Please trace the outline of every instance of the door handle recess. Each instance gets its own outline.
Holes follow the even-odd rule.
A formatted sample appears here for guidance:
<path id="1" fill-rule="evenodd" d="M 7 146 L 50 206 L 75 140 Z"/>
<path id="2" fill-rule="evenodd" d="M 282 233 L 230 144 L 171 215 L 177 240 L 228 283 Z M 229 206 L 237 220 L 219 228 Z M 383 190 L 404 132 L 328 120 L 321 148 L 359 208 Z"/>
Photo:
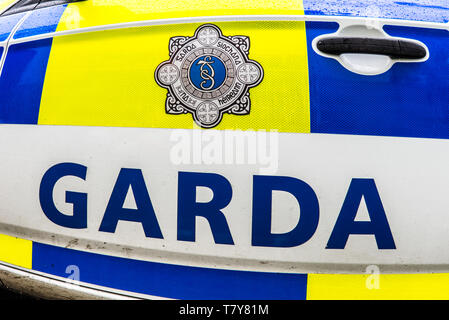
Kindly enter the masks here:
<path id="1" fill-rule="evenodd" d="M 350 53 L 355 54 L 369 54 L 386 55 L 393 59 L 408 59 L 412 60 L 425 58 L 427 56 L 427 52 L 425 48 L 419 44 L 415 42 L 405 40 L 397 39 L 367 38 L 357 37 L 331 37 L 327 38 L 321 39 L 316 44 L 317 49 L 326 54 L 334 55 L 338 55 Z"/>

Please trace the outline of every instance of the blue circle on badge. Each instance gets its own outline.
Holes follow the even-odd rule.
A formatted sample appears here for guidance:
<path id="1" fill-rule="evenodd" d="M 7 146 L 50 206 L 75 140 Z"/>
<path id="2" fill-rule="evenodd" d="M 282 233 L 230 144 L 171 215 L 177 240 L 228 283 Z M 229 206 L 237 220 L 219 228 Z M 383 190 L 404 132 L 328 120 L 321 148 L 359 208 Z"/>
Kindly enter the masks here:
<path id="1" fill-rule="evenodd" d="M 218 88 L 223 84 L 226 79 L 226 68 L 222 60 L 214 56 L 210 55 L 205 55 L 196 59 L 191 65 L 189 73 L 189 76 L 192 83 L 197 89 L 204 91 L 210 91 L 214 90 Z"/>

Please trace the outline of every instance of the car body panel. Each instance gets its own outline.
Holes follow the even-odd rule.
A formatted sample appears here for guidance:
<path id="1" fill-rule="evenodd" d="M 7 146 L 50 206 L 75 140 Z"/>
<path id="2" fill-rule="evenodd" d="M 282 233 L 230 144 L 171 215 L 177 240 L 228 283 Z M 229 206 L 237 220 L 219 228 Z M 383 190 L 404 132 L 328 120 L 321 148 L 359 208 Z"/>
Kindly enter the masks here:
<path id="1" fill-rule="evenodd" d="M 1 175 L 6 183 L 0 184 L 1 205 L 0 210 L 0 258 L 10 275 L 26 271 L 35 279 L 46 277 L 62 282 L 67 281 L 72 290 L 110 292 L 120 297 L 194 299 L 447 298 L 449 257 L 444 249 L 447 242 L 446 198 L 448 149 L 449 53 L 444 45 L 449 39 L 448 9 L 446 3 L 436 0 L 424 6 L 413 2 L 380 1 L 374 10 L 370 3 L 350 1 L 328 2 L 327 6 L 312 0 L 302 2 L 216 1 L 156 2 L 146 7 L 146 1 L 85 1 L 43 8 L 0 18 L 4 48 L 0 84 L 0 115 Z M 193 37 L 197 28 L 210 23 L 221 30 L 224 36 L 244 35 L 250 38 L 248 57 L 263 67 L 263 80 L 250 90 L 251 112 L 245 115 L 226 114 L 213 130 L 199 129 L 189 113 L 173 115 L 166 112 L 167 91 L 154 80 L 158 65 L 169 58 L 169 40 L 173 37 Z M 317 54 L 311 42 L 346 25 L 384 30 L 390 36 L 422 41 L 430 53 L 426 62 L 397 63 L 381 75 L 370 76 L 353 73 L 337 61 Z M 229 200 L 218 216 L 196 219 L 192 230 L 179 223 L 184 202 L 188 203 L 192 185 L 201 182 L 214 196 Z M 286 234 L 309 214 L 319 210 L 315 228 L 303 243 L 259 245 L 255 239 L 264 226 L 257 211 L 272 206 L 272 234 Z M 355 209 L 353 219 L 365 224 L 376 215 L 387 220 L 383 241 L 375 231 L 354 231 L 340 249 L 332 240 L 341 215 Z M 125 210 L 137 210 L 143 205 L 154 215 L 151 229 L 142 221 L 120 221 L 116 226 L 104 225 L 106 213 L 114 204 Z M 298 201 L 286 192 L 273 192 L 273 203 L 262 197 L 265 183 L 275 180 L 282 184 L 299 183 L 312 200 L 298 209 Z M 211 142 L 226 144 L 226 134 L 249 145 L 244 150 L 258 155 L 240 163 L 232 152 L 229 164 Z M 87 215 L 81 227 L 67 227 L 50 220 L 48 194 L 57 210 L 70 217 L 78 209 Z M 201 203 L 211 201 L 211 193 L 204 190 L 193 193 Z M 382 284 L 382 290 L 373 290 L 368 284 L 374 274 Z M 55 177 L 59 169 L 68 171 L 49 186 L 44 177 Z M 188 160 L 176 156 L 188 144 Z M 268 146 L 277 159 L 265 159 Z M 411 290 L 402 290 L 405 281 Z"/>
<path id="2" fill-rule="evenodd" d="M 431 53 L 429 60 L 424 63 L 408 64 L 396 64 L 386 73 L 373 77 L 369 77 L 356 74 L 344 69 L 337 61 L 316 55 L 309 43 L 308 51 L 310 88 L 311 131 L 317 133 L 332 133 L 432 138 L 449 138 L 449 133 L 447 129 L 449 120 L 446 116 L 446 110 L 449 103 L 449 79 L 445 73 L 437 70 L 449 69 L 449 55 L 440 41 L 449 41 L 448 30 L 441 30 L 385 25 L 384 30 L 392 36 L 412 38 L 426 43 Z M 322 22 L 307 22 L 307 39 L 312 39 L 324 33 L 332 33 L 338 28 L 333 24 Z"/>
<path id="3" fill-rule="evenodd" d="M 418 0 L 402 1 L 379 0 L 374 3 L 368 0 L 356 1 L 358 0 L 345 0 L 341 1 L 335 0 L 326 1 L 312 0 L 303 0 L 305 15 L 347 16 L 358 17 L 396 19 L 418 21 L 445 23 L 449 22 L 449 14 L 447 2 L 444 0 L 426 0 L 422 1 Z"/>

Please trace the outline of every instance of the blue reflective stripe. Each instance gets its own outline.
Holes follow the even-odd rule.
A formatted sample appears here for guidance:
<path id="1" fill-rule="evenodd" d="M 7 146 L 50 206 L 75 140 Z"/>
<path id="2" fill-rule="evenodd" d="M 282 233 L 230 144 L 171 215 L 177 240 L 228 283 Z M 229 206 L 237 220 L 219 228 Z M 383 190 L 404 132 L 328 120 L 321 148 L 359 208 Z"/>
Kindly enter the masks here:
<path id="1" fill-rule="evenodd" d="M 48 33 L 56 31 L 59 21 L 67 6 L 67 4 L 63 4 L 65 5 L 61 5 L 44 8 L 33 11 L 30 15 L 19 28 L 14 35 L 14 39 L 17 39 L 32 36 Z"/>
<path id="2" fill-rule="evenodd" d="M 0 95 L 0 123 L 23 124 L 37 124 L 39 112 L 41 96 L 49 54 L 51 49 L 52 39 L 44 39 L 36 41 L 17 44 L 10 46 L 6 57 L 2 75 L 0 78 L 0 92 L 5 93 Z"/>
<path id="3" fill-rule="evenodd" d="M 45 77 L 47 65 L 51 49 L 52 42 L 52 38 L 45 39 L 15 44 L 11 45 L 8 50 L 0 80 L 0 92 L 7 93 L 0 95 L 0 123 L 23 124 L 37 124 L 38 120 L 41 98 Z M 14 35 L 14 39 L 26 37 L 55 31 L 58 23 L 67 5 L 61 5 L 37 10 L 31 13 L 25 20 Z M 11 16 L 16 20 L 22 17 L 25 14 Z"/>
<path id="4" fill-rule="evenodd" d="M 8 16 L 0 17 L 0 41 L 4 41 L 7 40 L 13 29 L 26 13 L 20 13 L 18 14 L 10 15 Z"/>
<path id="5" fill-rule="evenodd" d="M 135 260 L 79 251 L 37 243 L 33 243 L 32 269 L 62 277 L 70 276 L 66 272 L 68 266 L 75 265 L 80 271 L 80 281 L 107 287 L 168 298 L 201 300 L 214 299 L 283 299 L 289 299 L 306 300 L 307 274 L 295 274 L 260 272 L 226 270 L 185 266 L 151 262 Z"/>
<path id="6" fill-rule="evenodd" d="M 444 23 L 449 21 L 449 2 L 446 0 L 429 0 L 425 1 L 419 0 L 407 0 L 403 1 L 387 0 L 345 0 L 333 1 L 311 0 L 303 0 L 305 13 L 309 15 L 323 15 L 330 16 L 334 15 L 341 16 L 366 17 L 374 17 L 392 19 L 399 19 L 421 21 Z"/>
<path id="7" fill-rule="evenodd" d="M 311 133 L 328 133 L 391 136 L 433 138 L 449 138 L 449 78 L 447 72 L 449 68 L 449 53 L 443 44 L 448 42 L 449 33 L 445 30 L 426 29 L 407 27 L 386 26 L 385 31 L 393 36 L 415 39 L 423 42 L 429 47 L 430 59 L 422 63 L 397 63 L 385 74 L 374 76 L 363 76 L 348 71 L 335 60 L 323 57 L 314 52 L 311 43 L 314 38 L 322 34 L 335 32 L 338 27 L 336 23 L 306 22 L 308 46 L 311 118 Z"/>

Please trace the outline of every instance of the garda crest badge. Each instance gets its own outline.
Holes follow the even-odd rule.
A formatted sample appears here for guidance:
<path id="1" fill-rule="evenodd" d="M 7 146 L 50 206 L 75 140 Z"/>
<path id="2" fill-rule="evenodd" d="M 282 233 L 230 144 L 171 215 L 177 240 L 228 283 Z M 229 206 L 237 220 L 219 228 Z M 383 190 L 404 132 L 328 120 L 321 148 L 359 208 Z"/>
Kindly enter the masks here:
<path id="1" fill-rule="evenodd" d="M 196 123 L 203 128 L 212 128 L 218 125 L 222 119 L 224 113 L 239 115 L 250 114 L 250 105 L 249 88 L 257 86 L 263 79 L 263 70 L 259 63 L 248 58 L 250 44 L 248 36 L 223 36 L 219 27 L 209 24 L 199 26 L 193 37 L 180 36 L 171 38 L 169 42 L 169 53 L 170 59 L 161 63 L 155 71 L 155 79 L 161 87 L 168 89 L 166 104 L 166 114 L 180 114 L 191 113 Z"/>

